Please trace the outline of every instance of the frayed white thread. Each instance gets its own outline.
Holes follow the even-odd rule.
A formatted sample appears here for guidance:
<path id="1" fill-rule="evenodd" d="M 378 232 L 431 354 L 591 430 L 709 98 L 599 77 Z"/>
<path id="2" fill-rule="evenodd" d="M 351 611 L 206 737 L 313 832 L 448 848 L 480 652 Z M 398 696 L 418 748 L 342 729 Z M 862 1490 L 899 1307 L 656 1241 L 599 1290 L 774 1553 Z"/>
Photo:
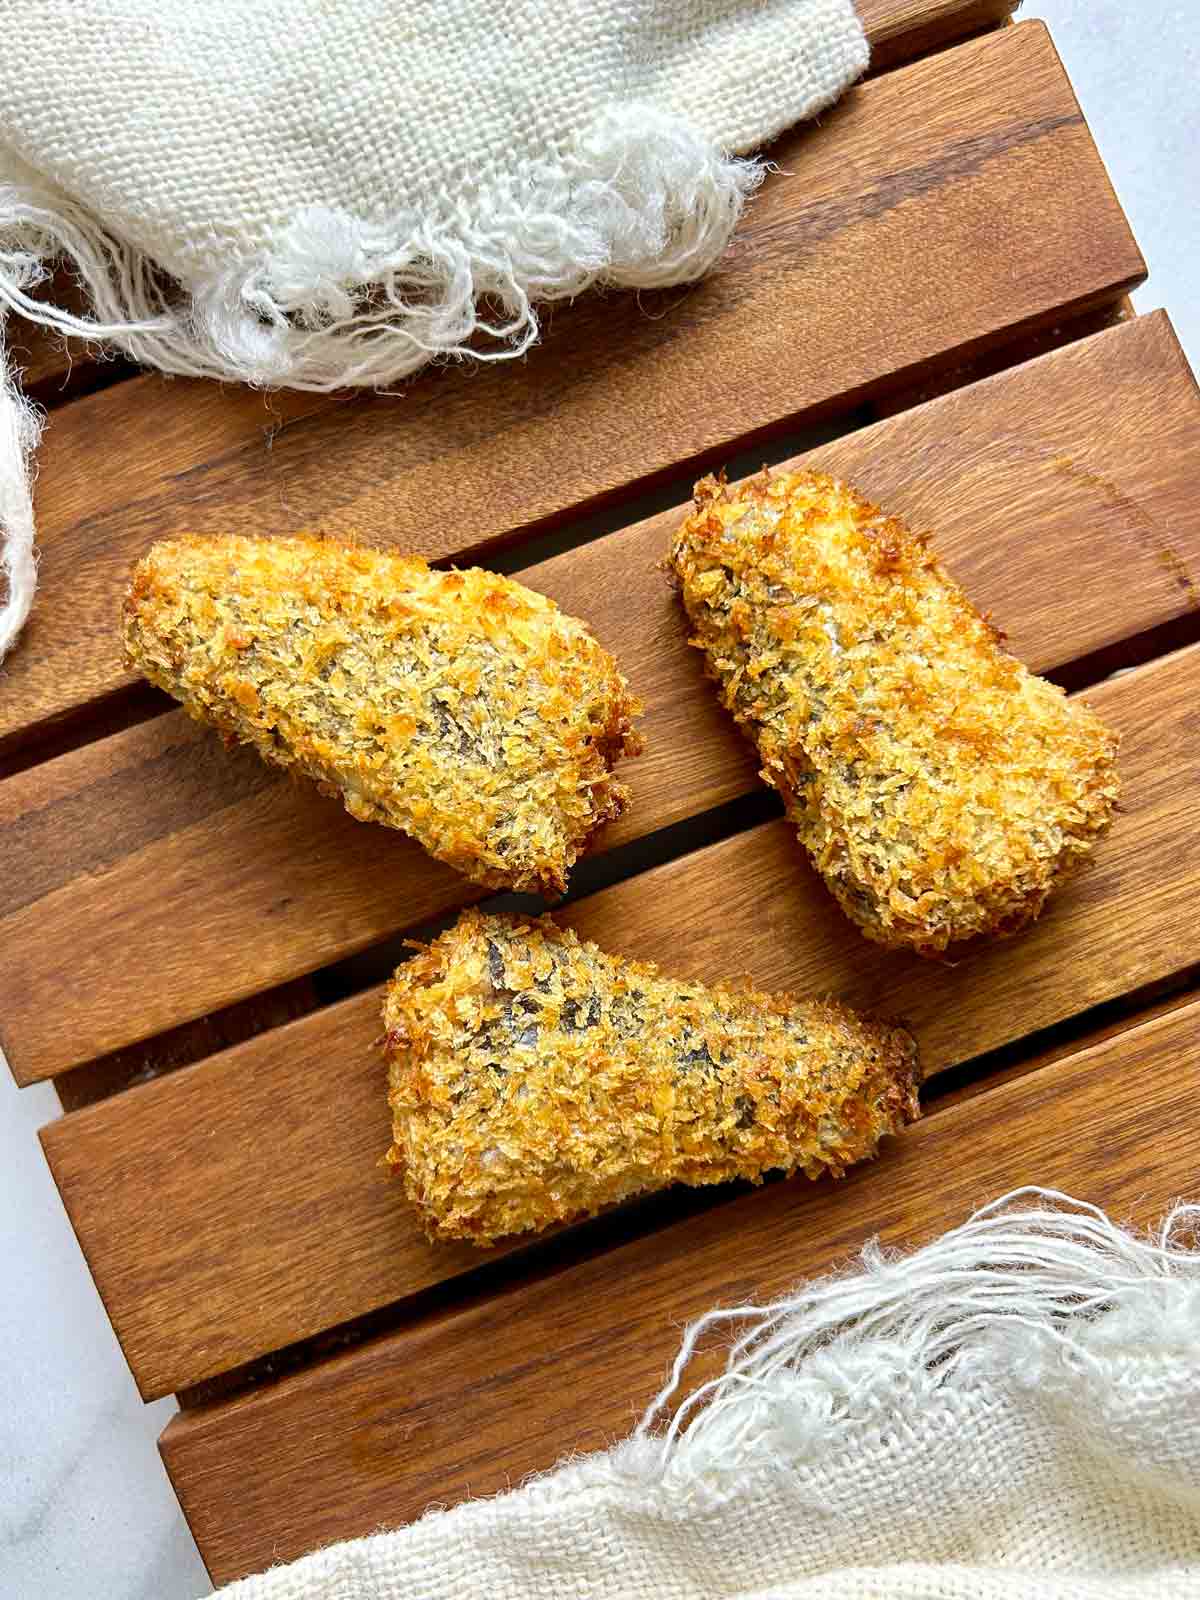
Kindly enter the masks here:
<path id="1" fill-rule="evenodd" d="M 529 162 L 467 198 L 447 199 L 436 218 L 408 212 L 374 223 L 323 207 L 312 207 L 296 215 L 271 247 L 177 293 L 142 251 L 110 235 L 96 218 L 56 190 L 12 183 L 0 187 L 0 304 L 65 335 L 115 344 L 138 362 L 166 372 L 325 392 L 347 386 L 381 386 L 406 378 L 437 355 L 507 360 L 526 351 L 539 335 L 534 303 L 573 297 L 596 283 L 648 289 L 693 280 L 708 270 L 727 245 L 747 194 L 760 183 L 765 169 L 755 161 L 723 155 L 682 120 L 644 105 L 605 112 L 557 161 Z M 28 292 L 55 257 L 69 260 L 94 311 L 85 318 L 34 299 Z"/>
<path id="2" fill-rule="evenodd" d="M 978 1427 L 995 1395 L 1045 1393 L 1060 1383 L 1068 1415 L 1156 1404 L 1165 1414 L 1187 1410 L 1200 1357 L 1200 1251 L 1183 1242 L 1200 1227 L 1200 1206 L 1176 1206 L 1153 1239 L 1123 1231 L 1095 1207 L 1052 1190 L 1025 1187 L 981 1208 L 965 1224 L 904 1259 L 869 1243 L 856 1269 L 805 1284 L 778 1304 L 718 1311 L 689 1326 L 670 1380 L 631 1437 L 608 1452 L 570 1459 L 511 1493 L 446 1509 L 433 1506 L 416 1525 L 339 1545 L 221 1591 L 230 1600 L 343 1600 L 387 1592 L 490 1593 L 543 1593 L 622 1595 L 651 1587 L 644 1573 L 669 1564 L 680 1593 L 734 1593 L 710 1575 L 706 1554 L 738 1551 L 743 1594 L 777 1592 L 739 1540 L 741 1509 L 759 1502 L 776 1475 L 795 1486 L 804 1468 L 815 1509 L 831 1509 L 810 1486 L 827 1462 L 831 1483 L 851 1462 L 860 1482 L 858 1504 L 873 1505 L 871 1480 L 889 1435 L 900 1439 L 899 1462 L 905 1464 L 904 1432 L 919 1438 L 924 1420 L 948 1420 L 953 1432 Z M 709 1332 L 741 1329 L 723 1375 L 663 1424 L 692 1357 Z M 843 1571 L 820 1570 L 827 1581 L 866 1594 L 875 1570 L 883 1575 L 879 1593 L 900 1591 L 888 1578 L 913 1567 L 921 1536 L 883 1567 L 863 1567 L 870 1530 Z M 1001 1562 L 993 1594 L 1039 1593 L 1039 1572 Z M 962 1562 L 946 1557 L 927 1569 L 948 1579 L 920 1587 L 920 1593 L 971 1593 L 954 1580 Z M 797 1569 L 806 1569 L 802 1525 L 793 1532 Z M 1086 1585 L 1087 1593 L 1131 1593 L 1117 1576 L 1114 1588 Z M 794 1516 L 794 1497 L 768 1502 Z M 848 1516 L 843 1490 L 832 1523 Z M 1176 1496 L 1183 1474 L 1175 1474 L 1164 1494 Z M 1195 1422 L 1179 1430 L 1182 1441 L 1195 1439 Z M 1120 1449 L 1119 1420 L 1107 1446 Z"/>
<path id="3" fill-rule="evenodd" d="M 0 657 L 1 661 L 20 631 L 30 611 L 37 583 L 34 522 L 31 493 L 32 458 L 42 429 L 42 414 L 21 395 L 13 372 L 8 367 L 3 340 L 3 319 L 0 315 L 0 585 L 5 593 L 0 613 Z"/>
<path id="4" fill-rule="evenodd" d="M 704 274 L 726 247 L 747 196 L 764 174 L 753 161 L 723 156 L 677 119 L 636 106 L 600 119 L 561 162 L 531 164 L 433 222 L 408 215 L 374 227 L 317 207 L 298 216 L 271 253 L 194 292 L 193 309 L 201 339 L 226 377 L 319 390 L 396 382 L 439 355 L 508 360 L 524 353 L 539 336 L 535 304 L 570 298 L 597 284 L 649 288 L 689 281 Z"/>
<path id="5" fill-rule="evenodd" d="M 874 1241 L 861 1251 L 861 1270 L 815 1280 L 776 1304 L 715 1310 L 688 1326 L 668 1381 L 613 1462 L 622 1477 L 668 1493 L 674 1508 L 717 1501 L 755 1470 L 786 1471 L 799 1459 L 895 1418 L 898 1396 L 915 1406 L 951 1403 L 980 1380 L 996 1378 L 1040 1392 L 1085 1376 L 1103 1386 L 1132 1351 L 1195 1356 L 1200 1338 L 1200 1251 L 1182 1242 L 1200 1233 L 1200 1205 L 1178 1205 L 1167 1215 L 1156 1238 L 1140 1238 L 1112 1223 L 1100 1209 L 1055 1191 L 1025 1187 L 981 1208 L 966 1223 L 906 1258 L 884 1252 Z M 666 1419 L 694 1354 L 714 1331 L 731 1332 L 741 1326 L 721 1376 L 695 1388 Z"/>
<path id="6" fill-rule="evenodd" d="M 436 218 L 408 212 L 376 224 L 320 206 L 299 213 L 270 248 L 203 281 L 175 287 L 144 252 L 110 234 L 95 216 L 30 173 L 26 182 L 0 185 L 0 306 L 72 338 L 113 344 L 140 364 L 172 374 L 327 392 L 350 386 L 384 387 L 409 377 L 434 358 L 512 359 L 526 352 L 539 335 L 535 304 L 574 297 L 593 285 L 651 288 L 691 281 L 706 272 L 726 247 L 747 195 L 761 182 L 764 169 L 754 161 L 723 155 L 680 118 L 634 104 L 602 115 L 560 160 L 529 163 L 470 196 L 446 201 Z M 19 517 L 4 533 L 4 566 L 16 572 L 0 644 L 0 658 L 28 613 L 34 572 Z M 93 313 L 83 317 L 31 297 L 53 259 L 70 263 Z M 0 472 L 12 495 L 26 479 L 25 452 L 3 439 Z"/>

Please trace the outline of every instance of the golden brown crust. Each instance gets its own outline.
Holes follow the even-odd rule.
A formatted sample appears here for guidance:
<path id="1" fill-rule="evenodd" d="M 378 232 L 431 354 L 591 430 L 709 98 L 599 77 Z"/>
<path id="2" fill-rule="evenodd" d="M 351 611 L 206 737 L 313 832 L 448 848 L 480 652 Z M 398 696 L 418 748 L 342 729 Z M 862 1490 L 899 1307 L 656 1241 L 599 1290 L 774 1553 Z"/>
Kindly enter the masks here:
<path id="1" fill-rule="evenodd" d="M 395 1142 L 388 1154 L 431 1235 L 481 1243 L 591 1213 L 634 1194 L 675 1183 L 706 1184 L 740 1178 L 758 1182 L 770 1171 L 836 1174 L 875 1153 L 879 1139 L 917 1116 L 915 1043 L 903 1029 L 867 1020 L 835 1002 L 799 1004 L 791 997 L 669 979 L 651 965 L 611 956 L 550 921 L 488 916 L 472 910 L 395 972 L 383 1005 Z"/>
<path id="2" fill-rule="evenodd" d="M 954 942 L 1014 932 L 1036 917 L 1052 887 L 1085 861 L 1110 823 L 1118 792 L 1115 764 L 1118 739 L 1088 708 L 1021 666 L 927 548 L 926 539 L 829 476 L 803 471 L 762 476 L 738 486 L 707 478 L 697 485 L 695 508 L 674 539 L 669 560 L 696 636 L 725 704 L 759 748 L 765 780 L 779 790 L 804 844 L 844 910 L 868 936 L 883 944 L 937 955 Z"/>
<path id="3" fill-rule="evenodd" d="M 171 540 L 155 545 L 135 569 L 123 612 L 128 661 L 203 721 L 256 748 L 267 761 L 302 772 L 341 797 L 351 815 L 403 830 L 464 875 L 488 887 L 562 893 L 571 866 L 599 828 L 624 810 L 628 790 L 611 775 L 616 760 L 641 748 L 631 720 L 642 710 L 613 661 L 580 622 L 513 580 L 478 569 L 435 572 L 422 560 L 326 539 L 222 537 Z"/>

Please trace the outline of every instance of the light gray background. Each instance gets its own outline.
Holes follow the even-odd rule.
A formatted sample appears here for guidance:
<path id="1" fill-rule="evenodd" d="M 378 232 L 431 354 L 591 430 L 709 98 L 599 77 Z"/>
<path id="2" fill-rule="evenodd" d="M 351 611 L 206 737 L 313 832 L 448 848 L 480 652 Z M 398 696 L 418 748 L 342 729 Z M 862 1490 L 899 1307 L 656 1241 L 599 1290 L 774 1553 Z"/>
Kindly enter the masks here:
<path id="1" fill-rule="evenodd" d="M 155 1442 L 172 1409 L 170 1401 L 141 1406 L 36 1143 L 35 1130 L 59 1112 L 48 1085 L 18 1093 L 0 1066 L 0 1598 L 13 1600 L 190 1600 L 210 1591 L 203 1570 L 158 1460 Z M 1021 15 L 1042 17 L 1049 25 L 1153 275 L 1135 297 L 1139 311 L 1166 305 L 1194 365 L 1200 365 L 1200 318 L 1193 290 L 1200 237 L 1197 171 L 1200 0 L 1044 0 L 1026 5 Z"/>

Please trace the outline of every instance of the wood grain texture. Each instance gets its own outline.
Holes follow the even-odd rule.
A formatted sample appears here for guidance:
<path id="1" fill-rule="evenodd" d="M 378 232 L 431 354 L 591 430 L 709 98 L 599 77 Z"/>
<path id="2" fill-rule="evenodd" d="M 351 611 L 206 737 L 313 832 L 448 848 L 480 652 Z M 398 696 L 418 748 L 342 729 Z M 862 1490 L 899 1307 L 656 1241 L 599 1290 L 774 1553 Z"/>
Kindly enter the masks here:
<path id="1" fill-rule="evenodd" d="M 151 1039 L 101 1057 L 55 1080 L 55 1088 L 63 1111 L 73 1111 L 216 1054 L 319 1009 L 324 1001 L 312 977 L 303 977 L 254 996 L 241 1003 L 159 1034 Z"/>
<path id="2" fill-rule="evenodd" d="M 1194 1005 L 916 1124 L 888 1147 L 879 1162 L 835 1184 L 780 1183 L 573 1267 L 391 1336 L 222 1405 L 180 1414 L 160 1441 L 166 1465 L 206 1564 L 217 1584 L 310 1548 L 418 1517 L 427 1505 L 491 1493 L 571 1451 L 599 1449 L 628 1431 L 663 1379 L 683 1321 L 714 1306 L 768 1298 L 852 1255 L 873 1234 L 890 1246 L 913 1246 L 964 1220 L 973 1207 L 1027 1182 L 1057 1187 L 1143 1226 L 1195 1182 L 1193 1107 L 1200 1089 L 1200 1007 Z M 695 1376 L 712 1375 L 712 1354 Z"/>
<path id="3" fill-rule="evenodd" d="M 1196 963 L 1167 979 L 1156 982 L 1132 994 L 1117 997 L 1111 1005 L 1102 1005 L 1056 1027 L 1050 1027 L 1035 1038 L 1017 1042 L 1016 1047 L 976 1059 L 963 1074 L 947 1073 L 935 1079 L 925 1090 L 927 1100 L 939 1109 L 970 1100 L 996 1087 L 1098 1045 L 1118 1035 L 1195 1003 L 1200 999 L 1200 963 Z"/>
<path id="4" fill-rule="evenodd" d="M 1031 333 L 1009 344 L 992 348 L 962 363 L 929 373 L 917 385 L 889 393 L 871 403 L 872 420 L 894 416 L 1003 371 L 1019 363 L 1028 362 L 1053 351 L 1135 319 L 1137 315 L 1129 294 L 1118 299 Z"/>
<path id="5" fill-rule="evenodd" d="M 48 1127 L 42 1135 L 51 1168 L 135 1377 L 147 1398 L 176 1389 L 461 1273 L 491 1258 L 470 1247 L 430 1246 L 379 1159 L 389 1140 L 383 1066 L 377 1050 L 382 992 L 376 989 Z M 1123 732 L 1124 811 L 1092 870 L 1063 892 L 1032 930 L 949 966 L 878 950 L 842 917 L 808 866 L 786 823 L 769 824 L 616 885 L 574 905 L 562 918 L 609 949 L 660 961 L 669 970 L 710 980 L 748 972 L 762 986 L 841 996 L 865 1008 L 904 1018 L 917 1034 L 927 1075 L 1178 970 L 1196 960 L 1193 906 L 1200 884 L 1193 820 L 1200 802 L 1200 740 L 1196 739 L 1199 647 L 1108 683 L 1088 697 Z M 142 1225 L 147 1191 L 169 1226 Z M 138 1151 L 139 1185 L 132 1191 L 125 1182 L 132 1149 Z"/>
<path id="6" fill-rule="evenodd" d="M 126 684 L 113 618 L 130 563 L 154 538 L 181 532 L 349 531 L 439 558 L 479 551 L 688 464 L 714 460 L 736 443 L 817 415 L 1124 292 L 1145 270 L 1048 37 L 1037 22 L 998 31 L 859 86 L 813 128 L 785 136 L 774 153 L 782 169 L 763 186 L 725 258 L 701 284 L 656 295 L 587 297 L 548 316 L 545 344 L 519 365 L 441 369 L 398 396 L 360 396 L 337 405 L 294 396 L 274 399 L 275 430 L 259 396 L 148 377 L 62 408 L 43 446 L 37 490 L 43 585 L 37 610 L 6 667 L 0 739 L 20 733 Z"/>
<path id="7" fill-rule="evenodd" d="M 268 770 L 248 750 L 230 752 L 176 711 L 0 783 L 0 936 L 9 951 L 10 996 L 0 1019 L 0 1036 L 19 1082 L 47 1076 L 342 957 L 394 931 L 477 897 L 478 891 L 395 833 L 353 822 L 335 803 Z M 846 477 L 917 525 L 935 528 L 938 548 L 979 604 L 993 611 L 1020 656 L 1042 671 L 1195 610 L 1200 559 L 1200 398 L 1166 318 L 1159 312 L 798 457 Z M 631 809 L 599 842 L 606 850 L 717 805 L 758 786 L 752 753 L 721 712 L 658 564 L 680 512 L 675 510 L 551 559 L 521 576 L 591 622 L 647 702 L 647 752 L 625 769 L 634 792 Z M 113 969 L 110 943 L 117 923 L 127 961 Z"/>
<path id="8" fill-rule="evenodd" d="M 885 70 L 920 53 L 938 48 L 1008 21 L 1019 5 L 1020 0 L 856 0 L 856 8 L 871 44 L 871 71 Z"/>

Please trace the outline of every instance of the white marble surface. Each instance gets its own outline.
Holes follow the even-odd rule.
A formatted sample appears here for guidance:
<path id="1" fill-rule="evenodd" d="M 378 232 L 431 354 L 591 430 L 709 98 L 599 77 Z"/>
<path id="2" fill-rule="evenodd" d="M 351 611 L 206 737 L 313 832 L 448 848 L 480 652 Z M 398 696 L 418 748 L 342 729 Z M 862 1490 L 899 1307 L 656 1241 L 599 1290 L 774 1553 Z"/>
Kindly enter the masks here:
<path id="1" fill-rule="evenodd" d="M 158 1458 L 156 1440 L 175 1403 L 141 1404 L 46 1166 L 35 1131 L 59 1113 L 57 1098 L 48 1085 L 17 1091 L 5 1066 L 0 1066 L 0 1598 L 9 1600 L 187 1600 L 211 1592 L 206 1575 Z"/>
<path id="2" fill-rule="evenodd" d="M 1148 282 L 1132 296 L 1138 312 L 1166 306 L 1194 369 L 1200 371 L 1200 300 L 1197 269 L 1200 243 L 1200 0 L 1026 0 L 1018 16 L 1042 18 L 1052 35 L 1150 271 Z"/>
<path id="3" fill-rule="evenodd" d="M 49 1087 L 17 1092 L 0 1067 L 0 1598 L 6 1600 L 191 1600 L 210 1591 L 205 1574 L 159 1462 L 155 1441 L 170 1412 L 169 1402 L 141 1406 L 41 1156 L 35 1130 L 58 1112 Z M 1200 250 L 1198 60 L 1199 0 L 1037 0 L 1022 13 L 1048 22 L 1153 274 L 1136 298 L 1139 309 L 1166 304 L 1194 364 L 1200 365 L 1200 315 L 1194 263 Z"/>

